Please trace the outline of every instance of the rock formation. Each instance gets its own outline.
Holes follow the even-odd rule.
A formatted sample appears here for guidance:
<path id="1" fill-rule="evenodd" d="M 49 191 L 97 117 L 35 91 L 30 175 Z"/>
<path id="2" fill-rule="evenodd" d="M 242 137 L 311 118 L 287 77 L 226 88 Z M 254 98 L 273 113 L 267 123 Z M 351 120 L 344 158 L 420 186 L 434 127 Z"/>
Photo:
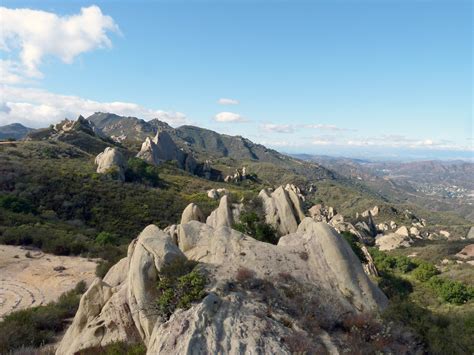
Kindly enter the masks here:
<path id="1" fill-rule="evenodd" d="M 280 235 L 284 235 L 296 232 L 298 225 L 305 217 L 302 208 L 302 204 L 300 199 L 296 193 L 291 189 L 285 189 L 281 186 L 274 191 L 267 189 L 260 191 L 259 196 L 262 199 L 265 210 L 266 222 L 274 227 Z"/>
<path id="2" fill-rule="evenodd" d="M 93 346 L 102 346 L 115 341 L 142 342 L 147 348 L 147 354 L 218 353 L 268 353 L 289 354 L 294 352 L 288 340 L 297 332 L 299 341 L 310 341 L 324 352 L 330 351 L 341 352 L 344 336 L 334 330 L 345 316 L 365 312 L 376 312 L 386 306 L 387 299 L 365 274 L 359 261 L 345 240 L 329 225 L 306 218 L 294 232 L 281 238 L 277 246 L 257 241 L 225 226 L 214 227 L 194 220 L 180 225 L 178 247 L 168 235 L 153 225 L 148 226 L 130 245 L 127 257 L 111 268 L 104 280 L 97 279 L 82 297 L 78 311 L 57 350 L 57 354 L 68 355 Z M 157 296 L 156 284 L 165 265 L 184 258 L 199 261 L 199 269 L 207 277 L 206 295 L 202 300 L 191 304 L 190 309 L 177 309 L 167 321 L 153 311 Z M 307 319 L 325 326 L 316 333 L 304 322 L 303 311 Z M 293 296 L 284 292 L 289 286 L 299 291 Z M 220 201 L 224 206 L 228 201 L 225 195 Z"/>
<path id="3" fill-rule="evenodd" d="M 140 151 L 137 155 L 137 157 L 153 165 L 158 165 L 167 161 L 176 161 L 180 168 L 193 173 L 197 167 L 197 163 L 192 156 L 182 151 L 174 142 L 169 134 L 165 131 L 158 131 L 155 137 L 151 139 L 147 137 L 141 147 Z"/>
<path id="4" fill-rule="evenodd" d="M 247 172 L 246 167 L 241 168 L 243 169 L 236 169 L 235 173 L 232 175 L 227 175 L 224 179 L 225 182 L 239 182 L 243 180 L 247 179 L 248 175 Z"/>
<path id="5" fill-rule="evenodd" d="M 207 196 L 212 199 L 216 200 L 229 193 L 227 189 L 221 188 L 217 189 L 211 189 L 207 191 Z"/>
<path id="6" fill-rule="evenodd" d="M 102 153 L 98 154 L 95 160 L 95 164 L 97 165 L 97 173 L 106 173 L 116 169 L 119 179 L 123 181 L 125 178 L 125 161 L 120 151 L 116 148 L 107 147 Z"/>
<path id="7" fill-rule="evenodd" d="M 224 195 L 221 199 L 218 208 L 211 213 L 205 223 L 215 228 L 222 226 L 232 227 L 233 224 L 239 221 L 240 213 L 243 205 L 239 204 L 231 203 L 229 195 Z"/>
<path id="8" fill-rule="evenodd" d="M 410 247 L 413 242 L 411 238 L 407 235 L 404 235 L 396 233 L 389 233 L 389 234 L 378 236 L 375 241 L 376 246 L 383 251 L 395 249 L 401 247 Z"/>
<path id="9" fill-rule="evenodd" d="M 205 222 L 205 217 L 198 206 L 194 203 L 190 203 L 184 210 L 182 214 L 181 221 L 180 223 L 183 224 L 187 223 L 193 220 L 201 222 Z"/>

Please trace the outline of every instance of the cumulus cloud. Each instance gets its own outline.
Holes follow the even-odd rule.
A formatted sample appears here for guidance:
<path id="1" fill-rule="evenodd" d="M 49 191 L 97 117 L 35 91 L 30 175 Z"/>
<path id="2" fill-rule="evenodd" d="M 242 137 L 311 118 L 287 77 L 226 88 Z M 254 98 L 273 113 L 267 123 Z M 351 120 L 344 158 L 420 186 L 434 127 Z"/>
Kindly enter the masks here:
<path id="1" fill-rule="evenodd" d="M 239 114 L 234 113 L 230 112 L 219 112 L 214 118 L 214 120 L 218 122 L 241 122 L 245 121 L 244 117 L 243 117 Z"/>
<path id="2" fill-rule="evenodd" d="M 188 122 L 185 114 L 177 112 L 149 109 L 134 103 L 122 102 L 100 102 L 83 98 L 76 96 L 54 94 L 44 90 L 31 88 L 23 88 L 8 86 L 1 86 L 0 89 L 2 93 L 2 102 L 0 102 L 0 125 L 19 122 L 33 128 L 44 127 L 52 123 L 55 123 L 65 118 L 75 118 L 81 114 L 86 117 L 96 112 L 111 112 L 125 116 L 132 116 L 142 118 L 146 120 L 157 118 L 174 126 L 184 124 Z"/>
<path id="3" fill-rule="evenodd" d="M 218 101 L 219 104 L 224 105 L 238 105 L 239 103 L 239 101 L 235 99 L 225 98 L 220 98 Z"/>
<path id="4" fill-rule="evenodd" d="M 268 132 L 285 133 L 293 133 L 295 129 L 292 125 L 284 124 L 277 124 L 265 123 L 267 124 L 262 124 L 260 127 L 264 130 Z"/>
<path id="5" fill-rule="evenodd" d="M 29 78 L 41 78 L 42 74 L 39 68 L 44 58 L 48 56 L 56 57 L 66 63 L 71 63 L 80 54 L 99 48 L 111 47 L 111 41 L 107 33 L 112 32 L 119 33 L 119 28 L 111 17 L 103 14 L 98 6 L 83 7 L 78 15 L 66 16 L 59 16 L 54 13 L 44 11 L 28 9 L 12 9 L 0 6 L 0 16 L 2 23 L 0 30 L 0 49 L 4 55 L 8 53 L 9 59 L 0 61 L 0 80 L 7 84 L 14 84 Z"/>

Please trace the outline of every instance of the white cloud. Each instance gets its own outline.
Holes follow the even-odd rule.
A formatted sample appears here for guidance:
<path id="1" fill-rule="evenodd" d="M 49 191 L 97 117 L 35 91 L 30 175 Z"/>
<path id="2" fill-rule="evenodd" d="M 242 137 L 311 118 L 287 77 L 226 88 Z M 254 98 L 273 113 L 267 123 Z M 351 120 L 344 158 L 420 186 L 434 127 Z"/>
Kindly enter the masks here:
<path id="1" fill-rule="evenodd" d="M 81 114 L 86 117 L 96 112 L 112 112 L 119 115 L 139 117 L 146 120 L 157 118 L 170 124 L 175 126 L 187 123 L 187 119 L 185 114 L 179 112 L 175 112 L 149 109 L 134 103 L 122 102 L 101 102 L 90 100 L 76 96 L 60 95 L 48 92 L 44 90 L 31 88 L 23 88 L 8 86 L 1 86 L 0 88 L 2 95 L 0 105 L 0 125 L 3 125 L 15 122 L 21 122 L 27 126 L 36 128 L 40 127 L 44 127 L 52 123 L 55 123 L 65 118 L 75 118 Z"/>
<path id="2" fill-rule="evenodd" d="M 261 127 L 264 130 L 268 132 L 285 133 L 292 133 L 294 132 L 294 128 L 292 125 L 284 124 L 279 124 L 265 123 L 267 124 L 262 124 Z"/>
<path id="3" fill-rule="evenodd" d="M 341 142 L 342 145 L 355 146 L 376 147 L 399 148 L 404 148 L 415 149 L 420 148 L 438 150 L 454 150 L 473 151 L 474 147 L 457 144 L 451 141 L 442 139 L 438 140 L 427 138 L 422 139 L 418 138 L 412 138 L 401 135 L 380 135 L 382 136 L 375 137 L 357 138 Z"/>
<path id="4" fill-rule="evenodd" d="M 304 128 L 317 129 L 321 130 L 336 131 L 353 131 L 353 130 L 346 128 L 341 128 L 334 125 L 322 124 L 306 124 L 308 125 L 303 125 Z"/>
<path id="5" fill-rule="evenodd" d="M 56 57 L 66 63 L 71 63 L 80 54 L 99 48 L 111 47 L 111 42 L 107 32 L 114 32 L 119 33 L 119 28 L 112 18 L 103 14 L 98 6 L 83 7 L 78 15 L 66 16 L 59 16 L 50 12 L 28 9 L 11 9 L 4 7 L 0 7 L 0 16 L 2 24 L 0 28 L 0 49 L 3 54 L 8 54 L 10 59 L 0 62 L 0 82 L 8 84 L 18 83 L 26 78 L 41 78 L 42 74 L 39 68 L 44 57 L 51 56 Z"/>
<path id="6" fill-rule="evenodd" d="M 238 105 L 239 103 L 239 101 L 235 99 L 225 98 L 220 98 L 218 101 L 219 104 L 224 105 Z"/>
<path id="7" fill-rule="evenodd" d="M 246 120 L 240 115 L 235 113 L 229 112 L 219 112 L 214 118 L 215 121 L 220 122 L 242 122 Z"/>

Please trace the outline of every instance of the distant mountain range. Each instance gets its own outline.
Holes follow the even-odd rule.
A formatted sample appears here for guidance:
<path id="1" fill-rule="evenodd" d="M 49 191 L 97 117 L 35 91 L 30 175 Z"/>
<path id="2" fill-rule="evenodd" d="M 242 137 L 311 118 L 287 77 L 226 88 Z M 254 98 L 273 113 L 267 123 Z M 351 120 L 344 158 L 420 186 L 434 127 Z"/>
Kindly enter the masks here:
<path id="1" fill-rule="evenodd" d="M 410 202 L 419 204 L 431 209 L 444 211 L 449 210 L 454 211 L 470 220 L 474 220 L 473 206 L 474 202 L 474 163 L 459 160 L 453 161 L 436 161 L 438 160 L 405 162 L 375 161 L 346 158 L 340 158 L 316 155 L 298 154 L 295 157 L 309 161 L 313 161 L 350 179 L 361 181 L 374 191 L 392 200 L 400 202 Z"/>
<path id="2" fill-rule="evenodd" d="M 29 132 L 33 131 L 33 129 L 31 128 L 26 127 L 23 125 L 19 123 L 13 123 L 4 126 L 0 126 L 0 140 L 14 139 L 16 140 L 24 138 Z"/>

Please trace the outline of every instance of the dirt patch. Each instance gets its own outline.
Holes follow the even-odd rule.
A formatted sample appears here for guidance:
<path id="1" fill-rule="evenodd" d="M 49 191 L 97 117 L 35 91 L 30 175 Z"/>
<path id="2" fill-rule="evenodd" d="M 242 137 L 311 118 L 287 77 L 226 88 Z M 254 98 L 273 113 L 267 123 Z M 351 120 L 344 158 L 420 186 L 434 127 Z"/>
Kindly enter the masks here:
<path id="1" fill-rule="evenodd" d="M 37 250 L 26 249 L 21 247 L 0 245 L 0 320 L 6 315 L 13 311 L 46 304 L 59 298 L 62 293 L 73 288 L 79 281 L 84 280 L 88 285 L 94 280 L 96 263 L 87 259 L 78 257 L 58 256 L 47 254 Z"/>

